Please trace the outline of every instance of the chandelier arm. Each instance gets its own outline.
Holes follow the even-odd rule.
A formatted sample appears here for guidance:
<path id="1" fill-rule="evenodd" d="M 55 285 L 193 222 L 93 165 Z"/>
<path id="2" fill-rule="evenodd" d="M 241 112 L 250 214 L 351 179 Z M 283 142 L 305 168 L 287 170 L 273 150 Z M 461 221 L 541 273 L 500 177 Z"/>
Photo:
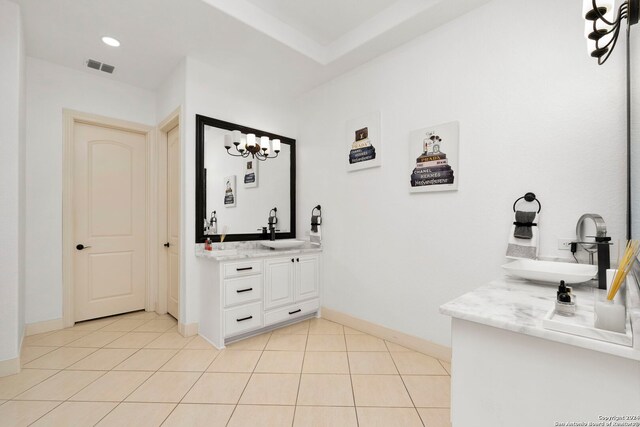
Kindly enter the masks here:
<path id="1" fill-rule="evenodd" d="M 593 10 L 597 14 L 598 18 L 599 19 L 600 19 L 608 25 L 614 25 L 614 23 L 605 18 L 603 14 L 602 15 L 598 9 L 598 6 L 596 2 L 596 0 L 592 0 L 592 4 Z M 626 2 L 619 7 L 621 8 L 626 5 Z"/>
<path id="2" fill-rule="evenodd" d="M 615 30 L 614 34 L 611 39 L 607 42 L 607 44 L 603 46 L 599 46 L 598 42 L 596 42 L 596 48 L 609 48 L 610 46 L 610 52 L 614 51 L 615 45 L 616 45 L 620 30 L 620 26 L 617 26 Z"/>
<path id="3" fill-rule="evenodd" d="M 605 63 L 608 59 L 614 50 L 616 45 L 619 33 L 619 27 L 612 39 L 605 47 L 608 47 L 613 41 L 613 44 L 606 55 L 602 58 L 598 58 L 598 64 L 601 65 Z"/>

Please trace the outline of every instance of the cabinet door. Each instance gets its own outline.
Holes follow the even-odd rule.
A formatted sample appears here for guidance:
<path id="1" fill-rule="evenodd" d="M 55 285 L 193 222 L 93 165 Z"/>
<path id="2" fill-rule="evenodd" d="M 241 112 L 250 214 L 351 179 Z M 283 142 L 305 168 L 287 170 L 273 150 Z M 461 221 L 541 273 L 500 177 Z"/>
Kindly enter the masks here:
<path id="1" fill-rule="evenodd" d="M 264 309 L 267 310 L 289 304 L 294 303 L 294 268 L 296 263 L 294 258 L 278 258 L 265 260 L 265 276 L 264 299 Z"/>
<path id="2" fill-rule="evenodd" d="M 296 281 L 295 285 L 296 301 L 314 298 L 318 297 L 319 293 L 319 258 L 316 256 L 302 256 L 296 259 Z"/>

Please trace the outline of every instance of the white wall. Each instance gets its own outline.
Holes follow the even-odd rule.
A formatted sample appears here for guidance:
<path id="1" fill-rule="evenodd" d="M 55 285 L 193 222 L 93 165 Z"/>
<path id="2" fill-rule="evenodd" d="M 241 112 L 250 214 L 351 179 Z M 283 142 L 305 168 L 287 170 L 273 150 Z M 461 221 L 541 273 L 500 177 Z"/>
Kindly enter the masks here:
<path id="1" fill-rule="evenodd" d="M 448 346 L 450 338 L 450 319 L 438 313 L 439 305 L 500 276 L 512 214 L 512 202 L 529 190 L 535 192 L 541 200 L 541 256 L 571 256 L 557 250 L 557 238 L 574 237 L 576 220 L 586 211 L 602 214 L 614 239 L 625 239 L 625 181 L 624 46 L 601 68 L 587 55 L 580 1 L 554 1 L 496 0 L 304 95 L 299 102 L 299 236 L 307 226 L 306 215 L 317 202 L 324 208 L 324 306 Z M 459 192 L 409 194 L 408 138 L 410 131 L 455 120 L 460 121 Z M 383 167 L 350 173 L 345 170 L 345 121 L 377 109 L 382 113 Z"/>
<path id="2" fill-rule="evenodd" d="M 23 302 L 24 286 L 24 225 L 22 221 L 24 210 L 24 86 L 24 45 L 20 9 L 16 4 L 4 0 L 0 0 L 0 88 L 0 164 L 0 326 L 0 362 L 16 358 L 19 354 L 19 348 L 24 326 L 24 306 Z"/>
<path id="3" fill-rule="evenodd" d="M 193 323 L 198 321 L 198 303 L 200 278 L 198 274 L 195 255 L 195 115 L 199 114 L 290 137 L 295 139 L 297 127 L 295 109 L 293 103 L 284 103 L 279 99 L 263 99 L 246 87 L 230 86 L 228 77 L 223 76 L 214 68 L 192 58 L 187 58 L 186 67 L 186 99 L 184 113 L 185 133 L 182 162 L 183 170 L 182 237 L 182 264 L 181 276 L 182 290 L 180 304 L 180 320 L 184 323 Z"/>
<path id="4" fill-rule="evenodd" d="M 62 201 L 63 109 L 70 109 L 150 125 L 156 125 L 156 100 L 153 92 L 116 82 L 99 76 L 62 67 L 39 59 L 27 57 L 27 170 L 26 183 L 28 188 L 26 214 L 27 257 L 26 262 L 26 323 L 62 318 Z"/>

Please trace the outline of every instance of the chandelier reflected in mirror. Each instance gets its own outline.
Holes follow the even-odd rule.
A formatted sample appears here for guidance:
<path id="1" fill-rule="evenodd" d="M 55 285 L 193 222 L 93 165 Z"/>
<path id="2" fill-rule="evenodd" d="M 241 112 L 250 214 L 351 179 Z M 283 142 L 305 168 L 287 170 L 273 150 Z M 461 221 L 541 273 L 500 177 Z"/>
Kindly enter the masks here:
<path id="1" fill-rule="evenodd" d="M 262 161 L 269 159 L 276 159 L 281 149 L 281 143 L 279 139 L 274 139 L 270 141 L 269 137 L 265 136 L 257 137 L 252 133 L 245 135 L 236 130 L 224 135 L 224 145 L 228 154 L 232 156 L 246 158 L 250 155 L 255 159 Z M 235 146 L 235 153 L 229 150 Z"/>

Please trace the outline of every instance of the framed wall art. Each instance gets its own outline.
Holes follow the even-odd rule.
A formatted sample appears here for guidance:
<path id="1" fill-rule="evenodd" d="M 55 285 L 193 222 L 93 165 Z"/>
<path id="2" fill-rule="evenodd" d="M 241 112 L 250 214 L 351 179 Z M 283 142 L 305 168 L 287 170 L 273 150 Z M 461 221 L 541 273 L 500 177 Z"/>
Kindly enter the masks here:
<path id="1" fill-rule="evenodd" d="M 459 122 L 455 121 L 421 129 L 411 132 L 409 147 L 409 163 L 408 172 L 410 185 L 409 189 L 410 193 L 444 191 L 454 191 L 458 190 L 459 172 L 458 168 L 459 150 Z"/>

